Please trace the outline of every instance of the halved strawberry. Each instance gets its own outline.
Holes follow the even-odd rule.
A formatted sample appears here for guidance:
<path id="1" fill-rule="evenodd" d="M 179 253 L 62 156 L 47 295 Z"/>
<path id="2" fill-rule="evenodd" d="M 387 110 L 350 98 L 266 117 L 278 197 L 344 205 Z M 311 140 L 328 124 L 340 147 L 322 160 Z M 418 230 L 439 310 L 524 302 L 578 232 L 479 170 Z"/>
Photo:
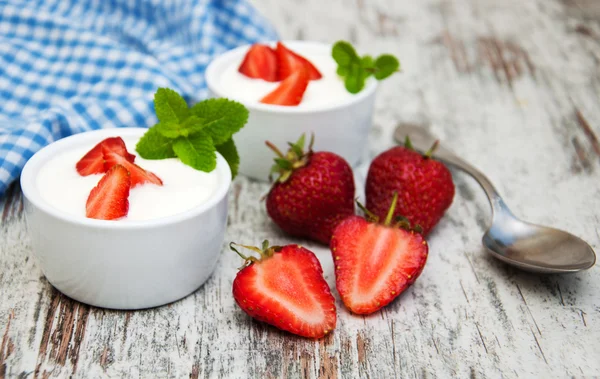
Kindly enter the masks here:
<path id="1" fill-rule="evenodd" d="M 293 73 L 298 71 L 303 67 L 308 71 L 308 80 L 317 80 L 323 77 L 322 75 L 316 67 L 308 60 L 290 50 L 279 41 L 275 51 L 277 59 L 277 76 L 278 80 L 284 80 Z"/>
<path id="2" fill-rule="evenodd" d="M 272 82 L 277 81 L 277 61 L 275 51 L 269 46 L 261 44 L 255 44 L 251 46 L 238 70 L 241 73 L 246 76 L 253 78 L 260 78 L 264 80 Z"/>
<path id="3" fill-rule="evenodd" d="M 266 240 L 262 249 L 248 246 L 243 246 L 259 253 L 262 258 L 245 257 L 230 244 L 231 249 L 238 253 L 246 262 L 244 267 L 240 269 L 233 283 L 233 295 L 237 304 L 250 316 L 284 330 L 304 337 L 317 338 L 323 337 L 334 329 L 336 324 L 336 312 L 335 301 L 324 278 L 320 262 L 312 252 L 298 245 L 289 245 L 281 247 L 269 247 Z"/>
<path id="4" fill-rule="evenodd" d="M 278 105 L 292 106 L 298 105 L 301 101 L 308 85 L 308 77 L 306 71 L 302 68 L 294 73 L 281 82 L 277 88 L 261 99 L 262 103 Z"/>
<path id="5" fill-rule="evenodd" d="M 344 220 L 335 228 L 330 244 L 331 250 L 335 264 L 336 287 L 346 307 L 356 314 L 367 314 L 375 312 L 392 301 L 415 281 L 422 271 L 428 255 L 428 246 L 422 235 L 413 231 L 399 228 L 400 224 L 408 224 L 405 220 L 392 225 L 391 219 L 397 200 L 397 192 L 384 223 L 377 223 L 377 217 L 366 211 L 368 217 L 374 219 L 374 223 L 358 216 L 351 216 Z"/>
<path id="6" fill-rule="evenodd" d="M 127 215 L 129 208 L 129 203 L 128 198 L 130 190 L 131 184 L 129 172 L 122 165 L 115 165 L 102 177 L 97 186 L 92 189 L 86 203 L 86 216 L 90 218 L 106 220 L 111 220 L 118 219 Z"/>
<path id="7" fill-rule="evenodd" d="M 111 137 L 105 139 L 96 145 L 77 162 L 76 167 L 77 170 L 80 175 L 85 176 L 106 172 L 102 150 L 103 145 L 108 150 L 112 151 L 126 158 L 130 162 L 134 162 L 135 158 L 135 155 L 129 153 L 126 148 L 125 144 L 121 137 Z"/>
<path id="8" fill-rule="evenodd" d="M 124 157 L 106 147 L 102 146 L 102 150 L 105 164 L 105 169 L 108 170 L 117 165 L 121 165 L 126 168 L 130 175 L 131 179 L 131 188 L 144 183 L 152 183 L 161 186 L 163 184 L 161 179 L 150 171 L 145 170 L 139 166 L 129 161 Z"/>

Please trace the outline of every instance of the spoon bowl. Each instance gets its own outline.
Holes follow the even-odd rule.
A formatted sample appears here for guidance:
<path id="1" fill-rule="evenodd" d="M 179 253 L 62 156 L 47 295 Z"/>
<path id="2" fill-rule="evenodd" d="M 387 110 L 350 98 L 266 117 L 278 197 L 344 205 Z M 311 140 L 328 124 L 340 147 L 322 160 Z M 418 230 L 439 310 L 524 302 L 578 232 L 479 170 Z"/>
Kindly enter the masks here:
<path id="1" fill-rule="evenodd" d="M 560 273 L 575 272 L 590 268 L 595 264 L 596 256 L 591 247 L 583 240 L 567 232 L 557 229 L 524 222 L 507 213 L 497 213 L 491 226 L 485 233 L 482 239 L 482 243 L 493 256 L 505 262 L 518 267 L 524 270 L 543 273 Z"/>
<path id="2" fill-rule="evenodd" d="M 438 146 L 433 156 L 436 159 L 464 171 L 473 177 L 485 191 L 491 205 L 493 218 L 490 226 L 482 238 L 482 242 L 487 251 L 500 260 L 523 270 L 542 273 L 566 273 L 589 269 L 595 264 L 596 258 L 595 252 L 587 242 L 565 231 L 522 221 L 513 215 L 493 185 L 483 173 L 442 146 Z M 418 151 L 425 152 L 435 142 L 436 138 L 423 128 L 415 125 L 403 124 L 396 129 L 395 138 L 397 142 L 402 143 L 408 134 L 414 147 Z"/>

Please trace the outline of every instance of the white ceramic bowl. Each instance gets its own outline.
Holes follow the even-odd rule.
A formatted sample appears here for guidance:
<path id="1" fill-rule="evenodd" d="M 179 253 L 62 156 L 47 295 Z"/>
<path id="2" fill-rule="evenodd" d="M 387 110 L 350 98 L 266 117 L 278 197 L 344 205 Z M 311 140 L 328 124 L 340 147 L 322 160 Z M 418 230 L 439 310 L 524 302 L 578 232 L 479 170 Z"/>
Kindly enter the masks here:
<path id="1" fill-rule="evenodd" d="M 45 276 L 52 285 L 71 298 L 95 306 L 118 309 L 136 309 L 152 307 L 175 301 L 193 292 L 206 281 L 214 269 L 223 244 L 227 215 L 227 196 L 231 181 L 231 173 L 228 165 L 222 156 L 217 155 L 218 186 L 214 194 L 204 203 L 183 213 L 151 220 L 122 222 L 91 219 L 70 215 L 55 208 L 44 201 L 36 184 L 37 174 L 46 161 L 57 153 L 84 143 L 92 144 L 111 136 L 141 136 L 146 130 L 139 128 L 107 129 L 82 133 L 59 140 L 42 149 L 27 162 L 21 176 L 21 184 L 25 199 L 25 212 L 34 253 Z"/>
<path id="2" fill-rule="evenodd" d="M 236 99 L 235 94 L 224 92 L 220 85 L 221 74 L 235 61 L 241 61 L 250 46 L 246 45 L 227 52 L 212 61 L 206 71 L 206 81 L 212 97 L 225 97 L 242 102 L 249 110 L 249 119 L 245 127 L 234 136 L 241 160 L 239 172 L 252 178 L 264 181 L 268 179 L 270 169 L 273 164 L 274 153 L 265 146 L 265 141 L 269 140 L 281 149 L 288 150 L 287 142 L 295 142 L 303 132 L 308 136 L 312 131 L 315 135 L 314 151 L 330 151 L 344 157 L 352 167 L 359 164 L 365 150 L 372 121 L 372 117 L 377 84 L 375 80 L 369 80 L 363 90 L 345 101 L 329 105 L 311 107 L 307 109 L 290 106 L 269 105 L 258 102 L 250 103 Z M 308 51 L 326 54 L 331 54 L 331 45 L 313 42 L 293 41 L 283 41 L 286 46 L 302 55 Z"/>

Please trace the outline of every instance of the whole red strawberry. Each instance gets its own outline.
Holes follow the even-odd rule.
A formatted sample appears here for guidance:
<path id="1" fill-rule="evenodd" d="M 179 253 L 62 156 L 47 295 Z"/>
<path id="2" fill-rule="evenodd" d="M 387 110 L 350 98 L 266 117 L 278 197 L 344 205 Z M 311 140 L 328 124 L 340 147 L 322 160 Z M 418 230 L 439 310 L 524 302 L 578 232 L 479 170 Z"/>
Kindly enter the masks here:
<path id="1" fill-rule="evenodd" d="M 231 243 L 229 247 L 244 259 L 245 263 L 237 274 L 233 284 L 233 297 L 242 310 L 252 317 L 281 329 L 304 337 L 317 338 L 323 337 L 334 329 L 336 324 L 336 312 L 335 301 L 325 280 L 320 262 L 312 252 L 298 245 L 277 246 L 269 247 L 268 241 L 264 241 L 261 249 L 255 247 L 240 245 L 260 254 L 260 258 L 243 256 Z"/>
<path id="2" fill-rule="evenodd" d="M 366 314 L 373 313 L 391 302 L 413 283 L 421 273 L 426 262 L 428 254 L 428 246 L 423 236 L 410 229 L 410 224 L 401 218 L 394 220 L 393 214 L 397 203 L 398 195 L 394 193 L 390 207 L 383 221 L 360 205 L 366 213 L 366 219 L 358 216 L 351 216 L 344 220 L 335 228 L 330 245 L 335 264 L 336 286 L 342 300 L 348 309 L 357 314 Z"/>
<path id="3" fill-rule="evenodd" d="M 267 211 L 272 220 L 284 231 L 293 236 L 306 237 L 324 243 L 329 243 L 333 228 L 346 217 L 354 214 L 354 201 L 355 189 L 352 171 L 349 165 L 342 157 L 330 152 L 312 152 L 312 138 L 307 152 L 303 152 L 304 144 L 304 134 L 296 144 L 290 144 L 290 149 L 285 156 L 274 146 L 267 141 L 268 146 L 275 151 L 278 156 L 273 171 L 280 174 L 267 196 L 266 203 Z"/>
<path id="4" fill-rule="evenodd" d="M 430 231 L 439 221 L 445 212 L 450 206 L 453 200 L 455 189 L 450 171 L 444 164 L 431 158 L 436 145 L 427 153 L 423 155 L 415 151 L 407 138 L 405 146 L 397 146 L 378 155 L 371 164 L 368 173 L 366 184 L 366 207 L 376 215 L 383 218 L 390 206 L 391 201 L 394 191 L 399 194 L 398 204 L 394 216 L 402 215 L 413 225 L 421 227 L 423 235 L 427 235 Z"/>

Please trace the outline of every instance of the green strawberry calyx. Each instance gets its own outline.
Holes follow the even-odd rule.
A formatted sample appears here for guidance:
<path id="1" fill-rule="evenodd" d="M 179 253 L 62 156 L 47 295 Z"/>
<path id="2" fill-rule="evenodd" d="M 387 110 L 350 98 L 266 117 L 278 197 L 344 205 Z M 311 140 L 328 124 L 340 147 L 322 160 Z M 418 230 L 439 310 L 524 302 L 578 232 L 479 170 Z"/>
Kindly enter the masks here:
<path id="1" fill-rule="evenodd" d="M 433 155 L 435 151 L 439 145 L 439 140 L 436 140 L 430 148 L 424 155 L 423 153 L 423 157 L 427 159 L 432 158 Z M 404 147 L 409 150 L 416 151 L 413 146 L 408 134 L 405 138 L 405 140 Z"/>
<path id="2" fill-rule="evenodd" d="M 379 217 L 370 211 L 361 203 L 357 200 L 356 202 L 358 206 L 364 213 L 367 221 L 380 224 L 384 226 L 395 228 L 400 228 L 404 229 L 408 231 L 413 231 L 418 233 L 422 233 L 422 228 L 419 224 L 412 226 L 407 218 L 403 216 L 398 216 L 394 217 L 394 212 L 396 208 L 398 200 L 398 192 L 394 192 L 393 195 L 392 202 L 389 208 L 384 221 L 381 223 Z"/>
<path id="3" fill-rule="evenodd" d="M 313 153 L 312 149 L 314 142 L 314 134 L 311 134 L 311 138 L 309 143 L 308 150 L 304 152 L 305 138 L 305 134 L 303 133 L 296 143 L 287 142 L 290 148 L 285 155 L 274 144 L 269 141 L 264 142 L 277 155 L 274 159 L 275 163 L 272 167 L 269 177 L 270 181 L 272 181 L 272 175 L 277 174 L 279 175 L 275 182 L 282 183 L 287 181 L 295 170 L 296 170 L 307 165 Z"/>
<path id="4" fill-rule="evenodd" d="M 245 268 L 254 263 L 258 263 L 273 256 L 273 254 L 280 251 L 282 247 L 280 246 L 269 246 L 269 240 L 264 240 L 261 247 L 257 247 L 248 245 L 244 245 L 238 244 L 234 242 L 230 242 L 229 246 L 231 250 L 238 254 L 244 260 L 244 264 L 238 269 L 241 270 Z M 235 246 L 242 247 L 253 251 L 259 254 L 259 258 L 251 255 L 247 256 L 241 253 Z"/>

